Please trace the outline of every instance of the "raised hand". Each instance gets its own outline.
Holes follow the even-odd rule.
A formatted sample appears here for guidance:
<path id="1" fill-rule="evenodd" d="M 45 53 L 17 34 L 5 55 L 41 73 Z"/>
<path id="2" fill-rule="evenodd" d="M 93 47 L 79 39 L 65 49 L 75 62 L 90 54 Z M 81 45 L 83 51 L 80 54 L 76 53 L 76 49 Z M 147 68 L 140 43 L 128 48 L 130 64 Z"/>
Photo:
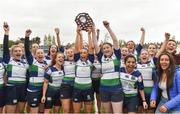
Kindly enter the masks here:
<path id="1" fill-rule="evenodd" d="M 96 29 L 96 34 L 97 32 L 96 37 L 97 35 L 97 40 L 99 40 L 100 30 L 98 29 Z"/>
<path id="2" fill-rule="evenodd" d="M 100 29 L 96 29 L 97 35 L 101 34 L 100 33 Z"/>
<path id="3" fill-rule="evenodd" d="M 108 21 L 103 21 L 103 25 L 107 28 L 109 28 L 110 25 Z"/>
<path id="4" fill-rule="evenodd" d="M 88 34 L 89 36 L 92 32 L 92 27 L 90 27 L 87 29 Z"/>
<path id="5" fill-rule="evenodd" d="M 145 35 L 145 30 L 142 26 L 140 29 L 141 33 L 142 31 L 140 42 L 141 45 L 144 45 Z"/>
<path id="6" fill-rule="evenodd" d="M 8 23 L 6 22 L 4 22 L 3 27 L 4 30 L 6 35 L 10 34 L 9 33 L 9 28 L 10 30 Z"/>
<path id="7" fill-rule="evenodd" d="M 145 32 L 145 29 L 142 27 L 139 29 L 143 32 Z"/>
<path id="8" fill-rule="evenodd" d="M 28 38 L 29 38 L 29 37 L 32 32 L 30 29 L 27 29 L 25 33 L 25 37 Z"/>
<path id="9" fill-rule="evenodd" d="M 165 33 L 165 38 L 167 42 L 170 38 L 170 33 Z"/>
<path id="10" fill-rule="evenodd" d="M 60 34 L 60 29 L 59 28 L 55 28 L 54 30 L 57 36 L 58 35 Z"/>
<path id="11" fill-rule="evenodd" d="M 82 32 L 80 26 L 77 26 L 77 27 L 76 31 L 78 35 L 82 35 Z"/>

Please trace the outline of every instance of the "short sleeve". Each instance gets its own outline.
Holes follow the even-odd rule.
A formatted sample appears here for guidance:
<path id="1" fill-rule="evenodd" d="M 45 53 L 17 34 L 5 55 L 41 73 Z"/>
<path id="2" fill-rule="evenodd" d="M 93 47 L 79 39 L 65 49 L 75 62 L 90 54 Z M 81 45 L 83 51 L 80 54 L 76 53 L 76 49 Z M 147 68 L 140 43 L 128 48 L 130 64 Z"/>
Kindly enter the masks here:
<path id="1" fill-rule="evenodd" d="M 139 90 L 143 90 L 144 88 L 143 80 L 142 75 L 138 70 L 137 75 L 138 81 L 137 85 L 138 83 L 138 88 Z"/>
<path id="2" fill-rule="evenodd" d="M 137 54 L 140 55 L 142 48 L 143 48 L 141 44 L 137 44 L 139 45 L 136 47 Z"/>
<path id="3" fill-rule="evenodd" d="M 96 54 L 99 62 L 101 62 L 101 60 L 103 55 L 102 51 L 98 51 L 100 52 Z"/>
<path id="4" fill-rule="evenodd" d="M 94 61 L 94 55 L 93 54 L 89 54 L 88 58 L 91 63 L 95 62 Z"/>
<path id="5" fill-rule="evenodd" d="M 77 62 L 80 58 L 80 53 L 76 53 L 75 55 L 74 53 L 74 61 Z"/>
<path id="6" fill-rule="evenodd" d="M 50 81 L 50 77 L 52 73 L 51 69 L 49 68 L 45 71 L 44 78 Z"/>
<path id="7" fill-rule="evenodd" d="M 117 59 L 120 60 L 121 58 L 121 52 L 119 48 L 118 49 L 114 49 L 114 53 Z"/>
<path id="8" fill-rule="evenodd" d="M 64 53 L 64 47 L 62 45 L 59 49 L 60 52 L 63 53 Z"/>

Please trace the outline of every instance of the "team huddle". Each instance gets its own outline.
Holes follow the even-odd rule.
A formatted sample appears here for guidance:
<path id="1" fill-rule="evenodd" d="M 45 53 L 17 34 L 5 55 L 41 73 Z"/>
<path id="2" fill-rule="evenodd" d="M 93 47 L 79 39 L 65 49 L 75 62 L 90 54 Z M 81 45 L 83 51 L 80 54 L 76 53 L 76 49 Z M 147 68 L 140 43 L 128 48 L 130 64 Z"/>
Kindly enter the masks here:
<path id="1" fill-rule="evenodd" d="M 113 43 L 105 42 L 98 43 L 99 37 L 99 30 L 93 25 L 87 29 L 88 43 L 83 43 L 83 32 L 78 25 L 76 31 L 76 36 L 74 44 L 67 46 L 62 46 L 61 43 L 60 32 L 59 28 L 55 28 L 57 43 L 49 46 L 49 51 L 47 55 L 45 55 L 44 50 L 40 48 L 39 43 L 34 42 L 30 45 L 30 36 L 32 32 L 29 28 L 25 32 L 25 41 L 9 47 L 9 36 L 10 28 L 7 22 L 4 22 L 3 57 L 0 63 L 0 113 L 83 113 L 94 113 L 94 110 L 99 113 L 171 113 L 180 113 L 180 54 L 176 53 L 177 45 L 175 39 L 170 39 L 170 33 L 165 33 L 165 39 L 159 50 L 156 44 L 150 43 L 147 49 L 143 48 L 145 37 L 145 28 L 140 29 L 142 33 L 139 44 L 135 45 L 134 41 L 128 41 L 125 46 L 120 48 L 118 40 L 108 21 L 103 21 L 104 26 L 110 35 Z M 93 106 L 97 106 L 96 110 Z"/>

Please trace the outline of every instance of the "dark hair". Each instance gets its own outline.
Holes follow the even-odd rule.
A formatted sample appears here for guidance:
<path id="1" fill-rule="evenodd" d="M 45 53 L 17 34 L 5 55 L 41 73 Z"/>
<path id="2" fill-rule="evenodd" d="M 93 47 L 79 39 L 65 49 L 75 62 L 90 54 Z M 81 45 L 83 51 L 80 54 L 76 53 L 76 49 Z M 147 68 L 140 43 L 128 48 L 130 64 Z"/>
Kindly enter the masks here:
<path id="1" fill-rule="evenodd" d="M 30 47 L 32 50 L 32 46 L 35 44 L 37 44 L 39 47 L 40 49 L 40 45 L 38 43 L 34 42 L 32 42 Z"/>
<path id="2" fill-rule="evenodd" d="M 167 55 L 169 58 L 170 63 L 168 68 L 167 69 L 166 73 L 167 79 L 167 86 L 168 88 L 172 87 L 173 83 L 175 68 L 175 64 L 174 59 L 170 53 L 166 52 L 165 52 L 161 54 L 160 55 L 157 62 L 157 70 L 158 82 L 161 80 L 163 71 L 160 64 L 160 60 L 163 55 Z"/>
<path id="3" fill-rule="evenodd" d="M 88 52 L 89 51 L 88 48 L 83 47 L 81 50 L 86 50 Z"/>
<path id="4" fill-rule="evenodd" d="M 56 59 L 58 54 L 60 54 L 65 55 L 63 53 L 59 52 L 57 52 L 55 56 L 52 58 L 51 65 L 52 66 L 56 64 Z"/>
<path id="5" fill-rule="evenodd" d="M 87 48 L 83 48 L 81 49 L 80 50 L 80 57 L 81 55 L 81 51 L 84 50 L 88 53 L 86 54 L 89 54 L 89 50 Z"/>
<path id="6" fill-rule="evenodd" d="M 173 42 L 176 44 L 176 48 L 177 48 L 177 44 L 175 40 L 174 39 L 170 39 L 169 41 L 168 39 L 168 42 L 172 41 Z M 170 53 L 173 55 L 175 55 L 177 51 L 175 48 L 174 52 Z M 164 51 L 168 52 L 167 49 Z"/>
<path id="7" fill-rule="evenodd" d="M 169 39 L 168 42 L 171 41 L 176 43 L 177 42 L 173 39 Z"/>
<path id="8" fill-rule="evenodd" d="M 15 42 L 15 45 L 17 45 L 21 43 L 24 44 L 24 41 L 20 40 L 19 40 Z"/>
<path id="9" fill-rule="evenodd" d="M 156 48 L 157 50 L 158 46 L 154 43 L 151 43 L 148 45 L 148 49 L 150 45 L 154 45 Z"/>
<path id="10" fill-rule="evenodd" d="M 131 42 L 134 44 L 134 48 L 136 46 L 135 42 L 131 40 L 127 42 L 126 45 L 126 47 L 128 43 Z"/>
<path id="11" fill-rule="evenodd" d="M 48 57 L 50 54 L 50 50 L 51 46 L 55 45 L 57 49 L 57 53 L 58 51 L 58 46 L 54 44 L 53 44 L 49 46 L 48 51 L 48 55 L 47 53 Z"/>
<path id="12" fill-rule="evenodd" d="M 133 58 L 135 61 L 136 63 L 136 57 L 135 59 L 134 55 L 130 54 L 131 55 L 127 55 L 124 59 L 124 63 L 126 63 L 129 58 Z"/>
<path id="13" fill-rule="evenodd" d="M 65 47 L 66 51 L 67 49 L 71 49 L 73 47 L 70 43 L 69 45 L 66 45 Z"/>
<path id="14" fill-rule="evenodd" d="M 107 42 L 105 42 L 105 44 L 104 42 L 102 46 L 106 45 L 106 44 L 110 46 L 111 48 L 112 46 L 112 44 Z"/>

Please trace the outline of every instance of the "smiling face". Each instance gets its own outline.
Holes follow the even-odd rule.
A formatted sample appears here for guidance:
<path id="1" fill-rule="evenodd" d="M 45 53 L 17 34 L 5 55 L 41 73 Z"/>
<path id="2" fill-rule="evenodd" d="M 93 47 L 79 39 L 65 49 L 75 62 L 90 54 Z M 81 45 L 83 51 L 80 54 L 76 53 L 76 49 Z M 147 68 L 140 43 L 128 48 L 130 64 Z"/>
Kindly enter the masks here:
<path id="1" fill-rule="evenodd" d="M 51 45 L 50 50 L 49 48 L 50 52 L 50 55 L 55 55 L 57 52 L 57 46 L 55 45 Z"/>
<path id="2" fill-rule="evenodd" d="M 142 63 L 144 63 L 148 62 L 149 58 L 149 55 L 147 50 L 142 50 L 140 55 L 140 59 Z"/>
<path id="3" fill-rule="evenodd" d="M 13 48 L 12 46 L 12 57 L 17 60 L 20 60 L 22 56 L 23 52 L 22 54 L 22 48 L 18 46 L 14 46 Z"/>
<path id="4" fill-rule="evenodd" d="M 24 53 L 24 43 L 18 43 L 17 45 L 21 48 L 23 53 Z"/>
<path id="5" fill-rule="evenodd" d="M 176 49 L 177 45 L 175 41 L 171 40 L 169 41 L 168 42 L 166 46 L 166 51 L 170 53 L 174 53 Z"/>
<path id="6" fill-rule="evenodd" d="M 157 48 L 155 44 L 150 44 L 148 47 L 148 51 L 149 55 L 154 56 L 155 56 L 155 55 L 157 52 Z"/>
<path id="7" fill-rule="evenodd" d="M 35 53 L 36 51 L 39 47 L 40 46 L 36 43 L 33 43 L 32 46 L 32 52 Z"/>
<path id="8" fill-rule="evenodd" d="M 170 59 L 168 55 L 162 55 L 160 58 L 160 65 L 162 70 L 164 71 L 168 69 L 170 65 Z"/>
<path id="9" fill-rule="evenodd" d="M 106 57 L 110 57 L 113 53 L 113 49 L 112 46 L 111 46 L 108 44 L 103 44 L 103 52 Z"/>
<path id="10" fill-rule="evenodd" d="M 128 57 L 125 61 L 125 66 L 128 73 L 130 73 L 135 69 L 136 65 L 136 61 L 134 57 Z"/>
<path id="11" fill-rule="evenodd" d="M 44 57 L 44 51 L 41 49 L 37 49 L 35 54 L 35 58 L 39 61 L 43 61 Z"/>
<path id="12" fill-rule="evenodd" d="M 66 51 L 67 59 L 71 61 L 74 60 L 74 50 L 72 48 L 68 48 Z"/>
<path id="13" fill-rule="evenodd" d="M 88 50 L 84 49 L 81 49 L 80 52 L 80 56 L 82 60 L 87 60 L 88 56 Z"/>
<path id="14" fill-rule="evenodd" d="M 58 65 L 60 66 L 64 64 L 64 55 L 62 53 L 58 53 L 55 60 L 57 66 Z"/>
<path id="15" fill-rule="evenodd" d="M 135 43 L 132 41 L 128 41 L 126 46 L 131 54 L 132 52 L 133 54 L 135 47 Z"/>
<path id="16" fill-rule="evenodd" d="M 121 49 L 121 53 L 123 60 L 128 54 L 129 56 L 129 53 L 128 48 L 124 47 L 122 48 Z"/>

